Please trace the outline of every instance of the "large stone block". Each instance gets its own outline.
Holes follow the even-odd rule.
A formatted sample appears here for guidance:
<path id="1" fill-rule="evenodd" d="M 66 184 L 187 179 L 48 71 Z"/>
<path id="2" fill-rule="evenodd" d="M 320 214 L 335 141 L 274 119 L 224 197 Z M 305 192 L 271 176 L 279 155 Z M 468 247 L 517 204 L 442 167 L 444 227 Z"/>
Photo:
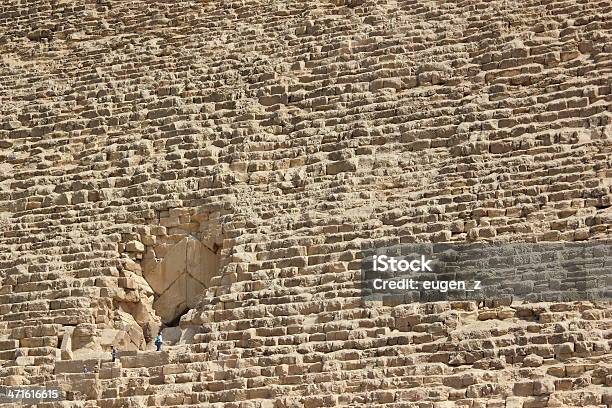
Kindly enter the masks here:
<path id="1" fill-rule="evenodd" d="M 193 239 L 189 239 L 187 243 L 187 272 L 194 278 L 206 287 L 210 287 L 210 279 L 217 274 L 217 255 L 207 247 L 197 240 Z"/>
<path id="2" fill-rule="evenodd" d="M 204 294 L 206 290 L 206 286 L 198 280 L 197 280 L 190 275 L 185 275 L 186 279 L 186 289 L 184 297 L 186 306 L 191 308 L 196 306 L 197 301 L 198 297 Z"/>
<path id="3" fill-rule="evenodd" d="M 185 273 L 186 269 L 187 240 L 185 239 L 170 248 L 161 262 L 157 262 L 145 269 L 145 278 L 157 295 L 164 293 L 177 278 Z"/>
<path id="4" fill-rule="evenodd" d="M 100 365 L 100 361 L 96 359 L 89 360 L 82 360 L 56 361 L 54 371 L 55 374 L 66 373 L 84 373 L 86 369 L 88 373 L 92 373 L 99 370 Z"/>
<path id="5" fill-rule="evenodd" d="M 169 363 L 169 356 L 168 352 L 163 351 L 159 352 L 143 352 L 133 356 L 121 356 L 120 358 L 121 364 L 123 368 L 131 368 L 154 367 L 161 366 L 165 365 Z"/>
<path id="6" fill-rule="evenodd" d="M 175 319 L 187 307 L 193 307 L 198 296 L 204 293 L 207 287 L 211 285 L 211 279 L 217 274 L 217 255 L 199 241 L 191 237 L 185 237 L 168 249 L 161 261 L 155 259 L 155 253 L 148 251 L 145 257 L 144 277 L 158 296 L 154 303 L 154 308 L 166 324 Z"/>
<path id="7" fill-rule="evenodd" d="M 15 349 L 20 346 L 19 345 L 19 340 L 10 339 L 8 340 L 0 340 L 0 351 Z"/>
<path id="8" fill-rule="evenodd" d="M 186 306 L 187 280 L 187 275 L 182 273 L 172 284 L 154 303 L 154 308 L 163 321 L 167 323 L 171 321 L 183 311 Z"/>

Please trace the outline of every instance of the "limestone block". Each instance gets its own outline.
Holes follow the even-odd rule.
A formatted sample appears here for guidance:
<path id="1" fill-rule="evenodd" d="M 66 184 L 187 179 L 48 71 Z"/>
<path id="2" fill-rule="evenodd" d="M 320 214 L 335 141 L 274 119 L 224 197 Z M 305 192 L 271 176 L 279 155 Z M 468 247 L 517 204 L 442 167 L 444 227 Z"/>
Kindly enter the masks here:
<path id="1" fill-rule="evenodd" d="M 526 367 L 537 367 L 541 366 L 543 362 L 543 358 L 539 356 L 534 354 L 529 354 L 531 355 L 526 356 L 523 361 L 523 366 Z"/>
<path id="2" fill-rule="evenodd" d="M 217 255 L 207 247 L 197 240 L 191 239 L 187 241 L 187 272 L 196 280 L 206 287 L 210 287 L 210 280 L 212 276 L 216 275 L 218 266 L 217 263 Z"/>
<path id="3" fill-rule="evenodd" d="M 104 348 L 110 349 L 110 347 L 119 343 L 119 340 L 123 334 L 123 331 L 114 329 L 102 329 L 100 332 L 100 337 L 99 341 L 100 345 Z"/>
<path id="4" fill-rule="evenodd" d="M 179 344 L 190 344 L 194 342 L 194 338 L 197 333 L 196 329 L 192 327 L 188 327 L 186 328 L 181 330 L 181 335 L 179 340 Z"/>
<path id="5" fill-rule="evenodd" d="M 74 327 L 65 327 L 64 333 L 62 337 L 62 341 L 60 346 L 61 354 L 61 358 L 65 360 L 72 359 L 72 334 L 74 330 Z"/>
<path id="6" fill-rule="evenodd" d="M 167 266 L 167 272 L 169 273 L 169 277 L 176 276 L 184 271 L 185 267 L 185 259 L 187 251 L 187 246 L 188 238 L 184 238 L 172 247 L 164 257 L 164 261 Z"/>
<path id="7" fill-rule="evenodd" d="M 514 395 L 519 396 L 529 396 L 533 395 L 534 389 L 534 383 L 532 382 L 516 382 L 513 387 L 513 391 Z"/>
<path id="8" fill-rule="evenodd" d="M 65 389 L 82 396 L 86 399 L 94 400 L 100 398 L 101 393 L 100 389 L 100 385 L 95 377 L 93 379 L 93 374 L 75 374 L 68 374 L 66 377 L 68 383 L 65 387 Z M 93 371 L 88 371 L 91 373 Z"/>
<path id="9" fill-rule="evenodd" d="M 565 343 L 561 344 L 555 345 L 554 349 L 555 355 L 560 356 L 571 356 L 574 351 L 574 343 Z"/>
<path id="10" fill-rule="evenodd" d="M 19 340 L 10 339 L 8 340 L 0 340 L 0 351 L 15 349 L 20 346 L 19 345 Z"/>
<path id="11" fill-rule="evenodd" d="M 24 376 L 20 375 L 8 375 L 4 381 L 4 385 L 9 386 L 17 386 L 26 385 L 30 383 L 28 379 Z"/>
<path id="12" fill-rule="evenodd" d="M 120 378 L 121 376 L 121 368 L 117 367 L 111 367 L 109 368 L 101 368 L 99 373 L 99 377 L 101 380 L 106 379 L 111 379 Z"/>
<path id="13" fill-rule="evenodd" d="M 506 400 L 505 404 L 505 408 L 522 408 L 524 407 L 523 403 L 523 399 L 518 397 L 508 397 Z"/>
<path id="14" fill-rule="evenodd" d="M 154 304 L 154 308 L 162 317 L 163 321 L 168 322 L 174 319 L 186 306 L 193 307 L 198 296 L 204 293 L 205 289 L 211 285 L 211 280 L 217 273 L 217 255 L 195 238 L 185 237 L 169 248 L 161 261 L 157 260 L 153 251 L 148 251 L 144 260 L 144 277 L 158 297 Z"/>
<path id="15" fill-rule="evenodd" d="M 536 380 L 533 385 L 534 386 L 534 390 L 533 391 L 534 395 L 548 395 L 552 394 L 555 390 L 555 386 L 553 382 L 552 381 L 544 380 Z"/>
<path id="16" fill-rule="evenodd" d="M 189 275 L 186 275 L 186 291 L 184 295 L 185 303 L 187 307 L 192 308 L 196 306 L 197 301 L 198 297 L 204 294 L 207 287 L 199 281 L 195 279 Z"/>
<path id="17" fill-rule="evenodd" d="M 143 243 L 139 241 L 134 240 L 129 242 L 126 245 L 125 250 L 129 252 L 135 252 L 144 253 L 145 249 L 145 247 Z"/>
<path id="18" fill-rule="evenodd" d="M 222 226 L 220 222 L 218 213 L 211 213 L 208 220 L 200 224 L 200 239 L 202 243 L 206 246 L 211 249 L 215 249 L 216 246 L 221 246 L 223 239 L 223 230 Z"/>
<path id="19" fill-rule="evenodd" d="M 185 239 L 170 248 L 170 249 L 161 262 L 155 264 L 155 269 L 145 269 L 145 278 L 155 292 L 155 293 L 160 294 L 164 293 L 173 282 L 180 276 L 185 273 L 186 267 L 185 263 L 187 240 Z"/>
<path id="20" fill-rule="evenodd" d="M 162 351 L 160 352 L 155 351 L 151 352 L 143 352 L 133 356 L 121 356 L 120 359 L 122 367 L 128 368 L 155 367 L 165 365 L 169 363 L 169 356 L 168 352 Z"/>
<path id="21" fill-rule="evenodd" d="M 115 314 L 115 329 L 119 331 L 114 339 L 116 348 L 122 351 L 138 349 L 144 346 L 145 342 L 143 329 L 139 323 L 135 319 L 133 315 L 122 310 L 117 310 Z"/>
<path id="22" fill-rule="evenodd" d="M 91 324 L 80 324 L 76 327 L 75 327 L 72 333 L 72 349 L 75 350 L 81 348 L 87 347 L 93 345 L 97 339 L 97 329 L 95 325 Z"/>
<path id="23" fill-rule="evenodd" d="M 164 322 L 171 322 L 178 314 L 182 312 L 186 305 L 186 291 L 187 275 L 183 274 L 175 280 L 172 284 L 154 303 L 154 308 L 155 310 Z"/>
<path id="24" fill-rule="evenodd" d="M 354 159 L 345 160 L 331 163 L 329 163 L 326 168 L 327 175 L 334 175 L 338 174 L 342 172 L 355 172 L 357 168 L 357 164 Z"/>
<path id="25" fill-rule="evenodd" d="M 170 327 L 163 329 L 162 334 L 165 343 L 172 345 L 177 343 L 180 339 L 181 335 L 181 329 L 178 327 Z"/>
<path id="26" fill-rule="evenodd" d="M 144 245 L 148 246 L 152 246 L 156 245 L 157 241 L 157 236 L 153 235 L 145 235 L 142 237 L 142 241 Z"/>
<path id="27" fill-rule="evenodd" d="M 90 373 L 98 371 L 100 364 L 99 360 L 95 359 L 91 359 L 87 360 L 81 360 L 59 361 L 55 361 L 54 374 L 67 373 L 83 373 L 85 368 Z"/>
<path id="28" fill-rule="evenodd" d="M 125 259 L 123 265 L 124 268 L 129 271 L 141 273 L 141 265 L 138 263 L 130 259 Z"/>
<path id="29" fill-rule="evenodd" d="M 17 366 L 29 366 L 34 365 L 34 357 L 28 356 L 18 356 L 17 358 L 16 356 L 15 362 Z"/>
<path id="30" fill-rule="evenodd" d="M 157 255 L 154 249 L 148 249 L 142 259 L 141 264 L 141 268 L 144 276 L 146 277 L 156 272 L 156 269 L 161 262 L 157 257 Z"/>

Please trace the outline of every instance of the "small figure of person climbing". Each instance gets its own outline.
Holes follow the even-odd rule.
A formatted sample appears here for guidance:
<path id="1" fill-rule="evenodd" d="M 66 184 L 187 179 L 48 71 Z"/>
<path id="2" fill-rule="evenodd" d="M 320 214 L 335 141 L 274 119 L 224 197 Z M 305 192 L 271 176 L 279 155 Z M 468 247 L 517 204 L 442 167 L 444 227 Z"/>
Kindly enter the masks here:
<path id="1" fill-rule="evenodd" d="M 163 342 L 161 332 L 160 332 L 155 339 L 155 344 L 157 348 L 157 351 L 161 351 L 161 347 Z"/>
<path id="2" fill-rule="evenodd" d="M 112 362 L 115 362 L 116 360 L 117 355 L 117 351 L 113 345 L 112 347 L 111 354 Z"/>

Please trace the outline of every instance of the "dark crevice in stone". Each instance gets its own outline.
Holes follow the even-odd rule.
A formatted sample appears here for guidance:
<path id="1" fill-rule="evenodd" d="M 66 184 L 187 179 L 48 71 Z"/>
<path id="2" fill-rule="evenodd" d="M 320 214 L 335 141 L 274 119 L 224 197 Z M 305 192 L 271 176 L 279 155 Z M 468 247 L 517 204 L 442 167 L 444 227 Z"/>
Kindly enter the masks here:
<path id="1" fill-rule="evenodd" d="M 180 322 L 180 320 L 183 316 L 189 312 L 190 308 L 187 307 L 181 312 L 171 321 L 163 325 L 164 328 L 171 327 L 178 327 Z"/>

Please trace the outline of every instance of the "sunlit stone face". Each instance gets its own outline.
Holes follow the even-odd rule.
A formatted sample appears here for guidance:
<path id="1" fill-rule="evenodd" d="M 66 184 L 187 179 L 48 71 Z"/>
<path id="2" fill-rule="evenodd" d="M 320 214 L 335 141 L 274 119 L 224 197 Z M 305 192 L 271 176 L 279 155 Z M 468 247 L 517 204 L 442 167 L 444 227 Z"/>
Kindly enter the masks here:
<path id="1" fill-rule="evenodd" d="M 157 296 L 154 304 L 154 308 L 164 322 L 168 323 L 178 317 L 183 310 L 194 306 L 197 296 L 203 294 L 206 288 L 210 286 L 210 279 L 217 273 L 217 255 L 198 240 L 192 237 L 187 237 L 170 247 L 163 259 L 159 260 L 145 259 L 144 276 Z"/>

